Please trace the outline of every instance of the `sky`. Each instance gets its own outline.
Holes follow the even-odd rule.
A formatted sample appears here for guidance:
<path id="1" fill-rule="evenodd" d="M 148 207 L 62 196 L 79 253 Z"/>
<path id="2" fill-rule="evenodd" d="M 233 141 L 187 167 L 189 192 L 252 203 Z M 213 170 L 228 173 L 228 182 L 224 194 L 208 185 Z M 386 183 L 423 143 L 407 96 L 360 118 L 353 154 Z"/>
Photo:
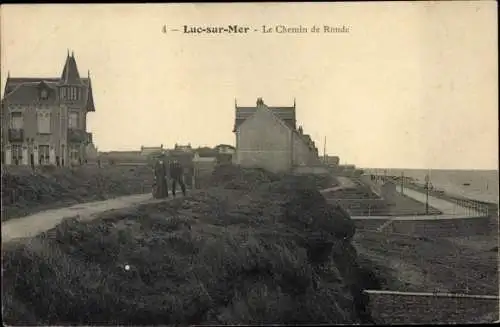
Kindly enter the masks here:
<path id="1" fill-rule="evenodd" d="M 258 96 L 269 106 L 292 106 L 295 97 L 298 123 L 313 139 L 322 155 L 325 138 L 327 154 L 340 156 L 341 162 L 364 167 L 393 167 L 449 169 L 498 169 L 498 107 L 497 22 L 496 1 L 450 2 L 303 3 L 165 4 L 83 4 L 1 5 L 1 83 L 2 94 L 8 71 L 12 77 L 60 77 L 68 49 L 73 50 L 81 76 L 91 75 L 96 111 L 88 114 L 88 129 L 100 151 L 119 150 L 137 150 L 143 145 L 173 147 L 175 143 L 199 146 L 236 143 L 233 128 L 235 99 L 240 106 L 254 106 Z M 182 34 L 183 26 L 226 26 L 233 24 L 252 27 L 248 34 Z M 321 33 L 276 33 L 277 25 L 292 27 L 320 27 Z M 349 28 L 349 33 L 323 33 L 324 25 Z M 274 33 L 262 33 L 262 24 L 270 27 Z"/>

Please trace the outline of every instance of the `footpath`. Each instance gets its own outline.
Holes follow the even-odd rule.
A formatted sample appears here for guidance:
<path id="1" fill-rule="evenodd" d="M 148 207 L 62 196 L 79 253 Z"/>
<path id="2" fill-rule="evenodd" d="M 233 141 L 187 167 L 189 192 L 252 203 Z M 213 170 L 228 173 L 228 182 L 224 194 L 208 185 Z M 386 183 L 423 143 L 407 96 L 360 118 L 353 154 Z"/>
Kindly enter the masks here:
<path id="1" fill-rule="evenodd" d="M 63 219 L 75 217 L 79 220 L 91 220 L 95 218 L 100 214 L 107 211 L 132 207 L 143 204 L 172 200 L 171 196 L 166 199 L 153 199 L 151 193 L 139 194 L 119 197 L 102 201 L 83 203 L 60 209 L 56 209 L 44 211 L 24 217 L 12 219 L 2 223 L 2 244 L 15 239 L 35 236 L 58 225 Z"/>
<path id="2" fill-rule="evenodd" d="M 2 243 L 8 242 L 14 239 L 32 237 L 38 234 L 55 227 L 64 219 L 73 217 L 79 220 L 91 220 L 96 218 L 100 214 L 107 211 L 126 208 L 144 204 L 171 200 L 172 196 L 166 199 L 153 199 L 151 194 L 147 193 L 114 198 L 103 201 L 92 202 L 75 205 L 66 208 L 49 210 L 30 215 L 22 218 L 12 219 L 2 223 Z M 429 204 L 444 213 L 441 215 L 417 216 L 353 216 L 352 219 L 357 220 L 388 220 L 392 221 L 397 220 L 407 221 L 418 220 L 457 219 L 480 217 L 482 214 L 469 208 L 461 207 L 455 204 L 429 195 Z M 409 189 L 403 189 L 404 194 L 420 202 L 425 202 L 425 194 Z M 321 191 L 322 193 L 330 189 L 326 189 Z"/>
<path id="3" fill-rule="evenodd" d="M 429 205 L 441 211 L 445 215 L 468 216 L 482 216 L 483 214 L 479 211 L 472 208 L 464 207 L 458 205 L 458 204 L 448 201 L 429 195 Z M 425 203 L 426 201 L 426 194 L 408 188 L 404 188 L 402 194 L 403 194 L 420 202 Z"/>

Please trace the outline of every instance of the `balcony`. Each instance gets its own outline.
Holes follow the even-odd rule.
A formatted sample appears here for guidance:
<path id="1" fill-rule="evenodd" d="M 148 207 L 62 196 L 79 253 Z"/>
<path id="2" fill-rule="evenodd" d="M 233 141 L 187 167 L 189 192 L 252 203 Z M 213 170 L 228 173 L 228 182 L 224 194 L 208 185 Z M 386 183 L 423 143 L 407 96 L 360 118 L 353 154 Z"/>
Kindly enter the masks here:
<path id="1" fill-rule="evenodd" d="M 9 142 L 23 142 L 24 140 L 24 129 L 14 129 L 10 128 L 8 131 L 8 138 Z"/>
<path id="2" fill-rule="evenodd" d="M 85 144 L 89 142 L 89 134 L 91 134 L 83 130 L 75 129 L 68 129 L 67 136 L 69 144 L 70 143 L 85 143 Z"/>

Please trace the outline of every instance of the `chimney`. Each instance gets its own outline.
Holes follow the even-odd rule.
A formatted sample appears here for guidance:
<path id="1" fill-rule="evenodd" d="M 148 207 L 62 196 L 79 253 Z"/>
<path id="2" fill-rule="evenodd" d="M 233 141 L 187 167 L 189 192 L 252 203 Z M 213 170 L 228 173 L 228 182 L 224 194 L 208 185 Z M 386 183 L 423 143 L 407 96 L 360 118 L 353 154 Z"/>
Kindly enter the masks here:
<path id="1" fill-rule="evenodd" d="M 264 103 L 262 98 L 260 97 L 258 98 L 257 99 L 257 103 L 256 101 L 257 107 L 261 107 L 264 106 Z"/>
<path id="2" fill-rule="evenodd" d="M 302 126 L 299 126 L 298 131 L 300 135 L 303 135 L 303 130 Z"/>

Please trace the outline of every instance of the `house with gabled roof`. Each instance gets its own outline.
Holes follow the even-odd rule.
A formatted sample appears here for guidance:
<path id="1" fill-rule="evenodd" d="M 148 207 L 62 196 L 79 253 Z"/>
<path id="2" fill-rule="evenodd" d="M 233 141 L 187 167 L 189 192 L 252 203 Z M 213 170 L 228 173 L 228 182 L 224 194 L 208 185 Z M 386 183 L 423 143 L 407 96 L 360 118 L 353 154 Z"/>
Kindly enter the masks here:
<path id="1" fill-rule="evenodd" d="M 235 118 L 234 131 L 236 138 L 236 149 L 233 162 L 243 167 L 263 168 L 273 172 L 285 172 L 292 171 L 295 167 L 316 165 L 320 163 L 317 149 L 309 135 L 303 133 L 302 128 L 296 129 L 296 113 L 295 100 L 293 107 L 275 107 L 267 106 L 260 97 L 255 107 L 238 107 L 235 103 Z"/>
<path id="2" fill-rule="evenodd" d="M 87 77 L 81 77 L 73 54 L 68 52 L 60 77 L 11 77 L 9 72 L 6 82 L 1 105 L 2 125 L 2 160 L 4 164 L 39 165 L 58 164 L 64 166 L 77 163 L 82 163 L 86 161 L 86 148 L 92 141 L 92 134 L 87 132 L 87 114 L 95 111 L 95 107 L 90 72 Z"/>

